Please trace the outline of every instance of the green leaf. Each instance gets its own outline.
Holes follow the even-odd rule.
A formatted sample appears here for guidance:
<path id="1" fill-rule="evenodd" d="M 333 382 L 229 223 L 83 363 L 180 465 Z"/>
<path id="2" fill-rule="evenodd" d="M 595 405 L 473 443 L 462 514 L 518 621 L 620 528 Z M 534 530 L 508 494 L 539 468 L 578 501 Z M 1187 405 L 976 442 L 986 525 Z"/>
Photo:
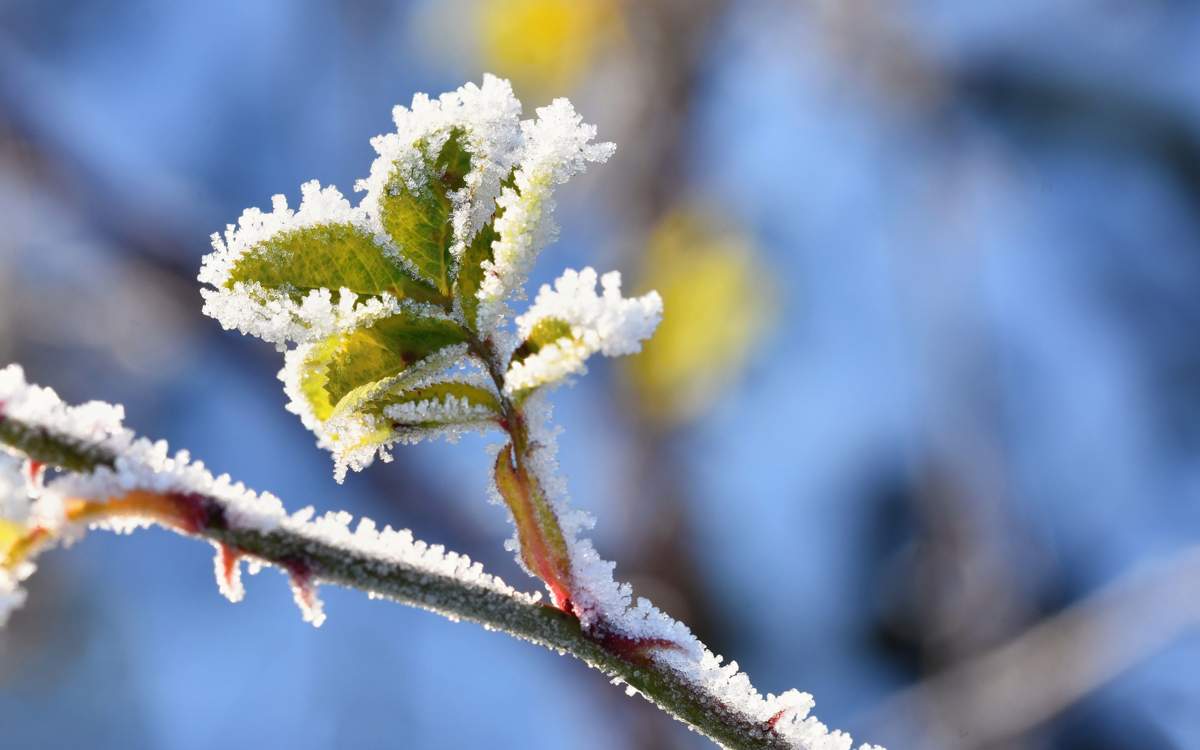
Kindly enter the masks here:
<path id="1" fill-rule="evenodd" d="M 452 237 L 450 193 L 463 187 L 470 165 L 470 155 L 464 148 L 462 130 L 455 129 L 429 168 L 430 180 L 415 192 L 411 190 L 399 168 L 395 168 L 390 175 L 380 200 L 379 211 L 384 228 L 400 250 L 401 254 L 415 266 L 423 278 L 430 283 L 444 296 L 450 296 L 453 258 L 450 249 Z M 418 148 L 424 149 L 424 144 L 418 144 Z"/>
<path id="2" fill-rule="evenodd" d="M 536 323 L 528 336 L 514 352 L 510 363 L 520 362 L 550 344 L 563 338 L 569 338 L 573 336 L 572 327 L 568 322 L 557 318 L 543 318 Z"/>
<path id="3" fill-rule="evenodd" d="M 324 422 L 336 413 L 358 408 L 390 380 L 427 357 L 447 347 L 466 341 L 466 331 L 452 321 L 406 312 L 379 321 L 370 326 L 344 334 L 338 334 L 316 345 L 303 365 L 301 388 L 316 417 Z"/>
<path id="4" fill-rule="evenodd" d="M 328 288 L 336 296 L 341 288 L 346 288 L 357 294 L 368 296 L 390 293 L 397 297 L 444 304 L 444 298 L 432 287 L 411 277 L 401 265 L 387 256 L 387 252 L 368 231 L 351 223 L 314 226 L 281 232 L 248 251 L 236 261 L 225 286 L 231 289 L 237 282 L 256 283 L 269 290 L 283 292 L 298 300 L 313 289 Z"/>

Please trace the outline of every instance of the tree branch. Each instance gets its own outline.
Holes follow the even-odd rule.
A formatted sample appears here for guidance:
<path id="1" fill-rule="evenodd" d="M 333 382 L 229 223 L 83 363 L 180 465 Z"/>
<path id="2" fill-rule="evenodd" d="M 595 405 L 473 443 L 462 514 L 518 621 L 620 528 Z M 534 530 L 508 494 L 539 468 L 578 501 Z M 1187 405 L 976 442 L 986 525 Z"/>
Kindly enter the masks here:
<path id="1" fill-rule="evenodd" d="M 333 544 L 314 534 L 288 529 L 264 531 L 230 525 L 223 503 L 218 498 L 136 492 L 136 511 L 115 512 L 130 507 L 115 499 L 107 503 L 89 502 L 77 517 L 92 523 L 105 520 L 104 506 L 111 506 L 114 515 L 135 515 L 180 533 L 207 540 L 295 575 L 299 570 L 311 580 L 340 585 L 460 620 L 468 620 L 576 658 L 618 683 L 623 682 L 666 713 L 722 746 L 733 748 L 784 748 L 792 746 L 773 730 L 772 722 L 757 721 L 730 707 L 671 668 L 630 650 L 618 639 L 595 638 L 584 632 L 576 618 L 528 598 L 393 560 Z M 0 409 L 0 442 L 28 459 L 64 471 L 87 472 L 116 465 L 118 457 L 101 445 L 92 445 L 3 415 Z M 46 530 L 34 528 L 29 535 L 38 535 L 25 550 L 45 540 Z M 165 512 L 146 511 L 156 501 Z M 8 559 L 6 567 L 21 561 Z"/>
<path id="2" fill-rule="evenodd" d="M 1200 627 L 1200 546 L 1191 546 L 1125 574 L 1103 588 L 995 648 L 964 661 L 891 697 L 877 712 L 872 723 L 889 729 L 892 737 L 907 733 L 912 747 L 960 746 L 974 748 L 999 747 L 1042 724 L 1137 664 Z M 915 716 L 924 717 L 919 726 L 909 730 Z"/>

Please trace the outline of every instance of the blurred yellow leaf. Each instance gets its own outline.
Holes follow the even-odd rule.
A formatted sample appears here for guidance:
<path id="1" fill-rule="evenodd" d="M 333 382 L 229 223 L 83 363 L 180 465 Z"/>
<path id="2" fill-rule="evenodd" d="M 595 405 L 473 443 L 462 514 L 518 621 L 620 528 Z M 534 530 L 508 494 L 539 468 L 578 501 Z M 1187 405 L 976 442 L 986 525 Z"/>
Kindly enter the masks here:
<path id="1" fill-rule="evenodd" d="M 3 561 L 14 544 L 25 535 L 26 529 L 22 524 L 15 523 L 11 521 L 0 519 L 0 561 Z"/>
<path id="2" fill-rule="evenodd" d="M 587 69 L 605 43 L 621 33 L 622 21 L 617 0 L 478 0 L 480 8 L 477 18 L 481 50 L 487 67 L 498 74 L 512 79 L 518 88 L 544 95 L 550 92 L 570 89 Z"/>
<path id="3" fill-rule="evenodd" d="M 645 344 L 643 353 L 628 360 L 628 373 L 641 401 L 644 413 L 665 428 L 701 415 L 742 371 L 770 316 L 772 291 L 768 274 L 756 261 L 750 239 L 728 228 L 715 225 L 710 217 L 717 214 L 700 206 L 684 206 L 667 215 L 649 235 L 640 276 L 641 287 L 658 290 L 664 301 L 664 319 L 655 335 Z"/>

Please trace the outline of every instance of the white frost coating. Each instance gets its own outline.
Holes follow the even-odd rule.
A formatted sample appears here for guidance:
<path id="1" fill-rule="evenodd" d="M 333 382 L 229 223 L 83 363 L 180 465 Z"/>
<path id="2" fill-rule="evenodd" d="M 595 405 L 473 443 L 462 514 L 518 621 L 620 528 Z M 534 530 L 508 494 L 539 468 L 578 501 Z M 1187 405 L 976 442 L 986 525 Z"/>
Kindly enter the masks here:
<path id="1" fill-rule="evenodd" d="M 225 503 L 227 521 L 242 527 L 270 531 L 282 515 L 282 505 L 273 495 L 252 493 L 225 475 L 214 477 L 200 461 L 193 462 L 186 450 L 170 456 L 166 441 L 153 442 L 136 436 L 122 424 L 124 408 L 100 402 L 91 402 L 76 406 L 65 405 L 53 390 L 26 383 L 22 369 L 14 364 L 0 371 L 0 415 L 28 425 L 36 426 L 65 440 L 116 456 L 115 467 L 100 466 L 90 474 L 65 474 L 49 482 L 34 505 L 34 510 L 60 508 L 62 498 L 105 499 L 124 495 L 133 490 L 161 493 L 195 494 L 212 497 Z"/>
<path id="2" fill-rule="evenodd" d="M 121 424 L 121 408 L 95 402 L 75 407 L 64 404 L 52 390 L 26 384 L 21 368 L 14 365 L 0 370 L 0 413 L 31 426 L 39 426 L 61 438 L 89 444 L 117 456 L 115 469 L 102 467 L 88 475 L 66 473 L 47 483 L 43 491 L 59 508 L 65 498 L 109 500 L 133 491 L 197 495 L 217 501 L 227 528 L 258 532 L 285 531 L 316 543 L 326 544 L 379 561 L 413 568 L 424 574 L 449 577 L 463 584 L 480 587 L 531 603 L 540 597 L 521 594 L 464 557 L 414 539 L 410 531 L 378 530 L 370 519 L 362 519 L 354 531 L 349 530 L 349 513 L 331 513 L 314 520 L 311 506 L 289 516 L 278 499 L 267 493 L 257 494 L 223 476 L 214 478 L 199 461 L 192 461 L 185 450 L 169 456 L 167 444 L 138 438 Z M 28 492 L 20 463 L 0 449 L 0 507 L 28 517 L 37 512 L 26 499 L 10 497 L 10 492 Z M 318 625 L 325 619 L 314 589 L 319 582 L 303 570 L 287 569 L 305 620 Z M 34 571 L 27 562 L 12 574 L 0 568 L 0 621 L 26 598 L 18 583 Z M 233 601 L 241 597 L 240 573 L 235 563 L 231 577 L 226 578 L 219 548 L 215 565 L 219 588 Z M 154 518 L 122 518 L 95 523 L 91 526 L 125 532 L 155 523 Z M 270 564 L 267 560 L 250 559 L 251 564 Z M 424 605 L 436 608 L 438 601 L 426 601 Z"/>
<path id="3" fill-rule="evenodd" d="M 423 94 L 414 95 L 410 109 L 399 105 L 392 111 L 397 131 L 375 137 L 371 142 L 379 156 L 372 164 L 369 177 L 356 183 L 356 190 L 367 191 L 362 206 L 379 236 L 385 235 L 379 212 L 379 204 L 393 172 L 398 169 L 410 191 L 420 194 L 431 177 L 427 165 L 432 163 L 454 129 L 460 130 L 471 155 L 471 166 L 462 189 L 452 193 L 452 255 L 460 258 L 466 245 L 494 213 L 501 182 L 510 172 L 519 154 L 522 143 L 520 116 L 521 105 L 514 95 L 509 82 L 489 74 L 484 76 L 482 86 L 469 83 L 434 100 Z"/>
<path id="4" fill-rule="evenodd" d="M 399 403 L 385 408 L 384 415 L 400 424 L 414 425 L 427 424 L 463 424 L 493 418 L 495 413 L 487 406 L 475 403 L 464 397 L 457 397 L 448 393 L 443 399 L 429 399 Z"/>
<path id="5" fill-rule="evenodd" d="M 334 186 L 321 187 L 318 181 L 313 180 L 301 185 L 302 200 L 300 210 L 289 209 L 286 195 L 278 194 L 272 197 L 272 211 L 266 214 L 260 208 L 249 208 L 244 211 L 237 226 L 229 225 L 223 237 L 217 232 L 212 235 L 213 252 L 203 258 L 198 280 L 219 288 L 227 282 L 235 264 L 250 250 L 283 232 L 306 228 L 325 223 L 352 224 L 365 227 L 364 216 L 359 209 L 352 208 L 350 204 Z"/>
<path id="6" fill-rule="evenodd" d="M 220 544 L 214 542 L 214 572 L 219 592 L 232 603 L 238 603 L 244 599 L 245 591 L 242 580 L 240 559 Z"/>
<path id="7" fill-rule="evenodd" d="M 486 272 L 478 296 L 481 302 L 479 314 L 480 329 L 487 333 L 499 328 L 507 314 L 506 300 L 522 287 L 538 252 L 556 236 L 557 228 L 552 217 L 554 208 L 553 189 L 584 170 L 588 162 L 605 162 L 617 148 L 611 143 L 590 143 L 597 133 L 594 126 L 584 124 L 568 100 L 560 98 L 537 110 L 537 120 L 521 122 L 524 146 L 515 176 L 515 187 L 504 187 L 497 202 L 500 213 L 495 222 L 498 238 L 493 245 L 494 260 L 484 263 Z"/>
<path id="8" fill-rule="evenodd" d="M 505 378 L 505 390 L 511 393 L 553 382 L 585 371 L 585 360 L 595 352 L 613 356 L 636 353 L 641 350 L 641 342 L 650 337 L 662 318 L 662 299 L 655 291 L 636 298 L 622 298 L 620 273 L 613 271 L 601 277 L 602 294 L 596 294 L 597 273 L 589 266 L 581 271 L 567 270 L 556 281 L 553 288 L 543 284 L 531 309 L 516 319 L 521 338 L 527 338 L 539 322 L 550 318 L 570 323 L 572 335 L 544 346 L 534 354 L 512 365 Z"/>
<path id="9" fill-rule="evenodd" d="M 0 448 L 0 521 L 19 527 L 30 528 L 38 527 L 57 530 L 63 523 L 64 509 L 59 497 L 44 492 L 40 477 L 40 471 L 36 472 L 29 461 L 10 455 Z"/>
<path id="10" fill-rule="evenodd" d="M 26 383 L 23 368 L 14 364 L 0 370 L 0 417 L 6 417 L 23 422 L 34 422 L 75 442 L 92 443 L 106 440 L 120 432 L 124 412 L 123 408 L 98 401 L 94 401 L 71 407 L 64 405 L 53 390 Z"/>
<path id="11" fill-rule="evenodd" d="M 565 270 L 555 282 L 553 288 L 543 284 L 533 305 L 525 314 L 517 318 L 518 329 L 523 337 L 527 337 L 539 321 L 548 318 L 562 319 L 573 326 L 575 336 L 591 349 L 609 356 L 632 354 L 640 351 L 642 341 L 651 336 L 662 317 L 662 300 L 656 291 L 637 298 L 621 297 L 621 277 L 618 271 L 607 272 L 599 280 L 604 293 L 596 294 L 597 272 L 589 266 L 581 271 Z"/>
<path id="12" fill-rule="evenodd" d="M 213 235 L 214 252 L 204 259 L 199 280 L 214 287 L 203 291 L 206 312 L 226 327 L 263 338 L 282 348 L 286 343 L 311 341 L 335 330 L 361 325 L 353 296 L 343 304 L 333 304 L 328 291 L 315 290 L 298 303 L 286 295 L 246 283 L 225 289 L 233 266 L 245 252 L 285 230 L 300 229 L 322 223 L 349 223 L 371 232 L 383 249 L 410 271 L 414 270 L 385 231 L 379 207 L 392 175 L 398 171 L 409 190 L 419 194 L 429 184 L 431 166 L 453 131 L 459 131 L 472 160 L 462 188 L 451 194 L 451 255 L 461 258 L 467 244 L 498 211 L 493 260 L 487 261 L 480 291 L 480 326 L 486 338 L 504 323 L 507 299 L 518 294 L 537 252 L 555 236 L 553 189 L 594 162 L 605 162 L 616 149 L 613 143 L 593 143 L 596 127 L 584 124 L 568 100 L 559 99 L 537 110 L 537 119 L 520 121 L 521 106 L 508 81 L 486 74 L 481 85 L 467 84 L 436 99 L 417 93 L 408 109 L 398 105 L 393 113 L 397 130 L 371 139 L 377 154 L 368 176 L 355 184 L 366 195 L 355 208 L 333 187 L 322 188 L 314 181 L 303 185 L 301 209 L 292 212 L 283 196 L 274 196 L 272 212 L 249 209 L 222 235 Z M 382 308 L 362 312 L 366 317 L 379 317 L 394 300 L 384 297 Z M 513 184 L 502 189 L 501 184 L 512 175 Z"/>
<path id="13" fill-rule="evenodd" d="M 241 216 L 237 226 L 229 225 L 223 237 L 217 233 L 212 235 L 213 252 L 203 258 L 198 280 L 213 287 L 200 290 L 205 301 L 203 312 L 217 320 L 225 329 L 259 337 L 282 348 L 286 343 L 317 340 L 338 331 L 363 325 L 399 311 L 399 302 L 390 294 L 360 300 L 352 291 L 341 289 L 336 303 L 329 289 L 311 290 L 298 302 L 280 290 L 269 290 L 256 283 L 236 282 L 232 288 L 225 288 L 235 264 L 249 251 L 282 232 L 302 229 L 321 224 L 350 224 L 372 233 L 370 221 L 361 208 L 353 208 L 334 186 L 322 188 L 316 180 L 301 185 L 302 201 L 299 210 L 290 209 L 285 195 L 272 196 L 272 212 L 266 213 L 257 208 L 249 208 Z"/>
<path id="14" fill-rule="evenodd" d="M 281 232 L 327 223 L 348 223 L 368 231 L 400 263 L 407 263 L 384 230 L 379 203 L 397 169 L 410 190 L 420 192 L 429 183 L 431 165 L 453 131 L 460 133 L 472 162 L 463 187 L 452 194 L 452 254 L 460 259 L 467 243 L 503 207 L 503 216 L 497 218 L 493 261 L 487 261 L 479 296 L 481 336 L 503 351 L 512 337 L 502 328 L 508 298 L 518 293 L 535 255 L 554 233 L 552 190 L 591 163 L 606 160 L 616 147 L 611 143 L 592 144 L 596 128 L 585 124 L 565 98 L 539 109 L 535 120 L 520 121 L 521 106 L 508 82 L 487 74 L 479 86 L 470 83 L 435 100 L 419 93 L 408 108 L 395 108 L 396 131 L 371 140 L 378 154 L 367 177 L 355 186 L 367 194 L 355 208 L 334 188 L 306 182 L 299 210 L 292 211 L 283 196 L 275 196 L 271 213 L 249 208 L 223 236 L 213 235 L 214 252 L 204 259 L 199 280 L 214 287 L 203 290 L 204 310 L 226 328 L 261 337 L 284 351 L 290 342 L 301 346 L 287 356 L 281 377 L 290 400 L 289 407 L 334 455 L 336 476 L 340 482 L 349 469 L 362 470 L 376 459 L 389 460 L 391 445 L 432 436 L 458 437 L 461 425 L 389 428 L 385 419 L 347 409 L 322 421 L 312 411 L 301 391 L 302 363 L 315 343 L 335 333 L 347 332 L 412 307 L 390 295 L 359 297 L 349 290 L 314 289 L 298 300 L 280 291 L 241 281 L 226 289 L 237 259 Z M 583 359 L 598 348 L 614 354 L 617 337 L 600 331 L 601 340 L 583 330 L 582 344 L 570 347 L 566 341 L 547 348 L 524 372 L 531 377 L 550 379 L 581 371 Z M 398 421 L 445 408 L 427 404 L 397 407 Z M 456 403 L 442 406 L 468 412 L 466 426 L 482 425 L 480 409 Z M 465 324 L 460 300 L 455 298 L 453 319 Z M 377 393 L 397 390 L 402 382 L 383 382 Z M 465 350 L 449 347 L 448 354 L 465 359 Z M 501 191 L 501 182 L 512 176 L 513 185 Z M 430 307 L 428 315 L 445 315 Z"/>

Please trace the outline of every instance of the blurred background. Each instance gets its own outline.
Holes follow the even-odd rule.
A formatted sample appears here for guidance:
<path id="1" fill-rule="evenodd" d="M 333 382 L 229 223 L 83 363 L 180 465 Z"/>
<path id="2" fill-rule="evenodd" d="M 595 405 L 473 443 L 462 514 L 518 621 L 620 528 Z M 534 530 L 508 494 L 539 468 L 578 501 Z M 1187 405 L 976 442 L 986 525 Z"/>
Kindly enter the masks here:
<path id="1" fill-rule="evenodd" d="M 1011 0 L 1003 2 L 824 0 L 570 0 L 87 2 L 6 1 L 0 4 L 0 362 L 16 361 L 71 402 L 96 398 L 127 404 L 128 423 L 298 507 L 345 508 L 469 554 L 512 583 L 533 589 L 500 543 L 509 533 L 502 508 L 485 503 L 487 437 L 412 448 L 337 487 L 328 458 L 284 406 L 277 352 L 203 318 L 195 276 L 212 232 L 312 177 L 349 191 L 373 159 L 368 137 L 391 129 L 390 107 L 494 72 L 511 78 L 527 109 L 567 95 L 619 152 L 561 193 L 562 239 L 541 256 L 535 283 L 570 265 L 622 269 L 629 289 L 660 289 L 668 317 L 645 353 L 626 362 L 596 361 L 592 375 L 554 395 L 574 500 L 598 516 L 597 545 L 627 580 L 748 671 L 763 691 L 811 690 L 822 720 L 893 748 L 1200 748 L 1200 179 L 1200 4 L 1186 0 Z M 211 549 L 155 531 L 124 539 L 97 533 L 69 552 L 46 555 L 27 606 L 0 635 L 0 745 L 6 748 L 696 748 L 704 742 L 571 660 L 468 626 L 346 592 L 325 590 L 329 622 L 317 631 L 301 621 L 278 574 L 249 579 L 247 601 L 230 607 L 213 586 Z"/>

